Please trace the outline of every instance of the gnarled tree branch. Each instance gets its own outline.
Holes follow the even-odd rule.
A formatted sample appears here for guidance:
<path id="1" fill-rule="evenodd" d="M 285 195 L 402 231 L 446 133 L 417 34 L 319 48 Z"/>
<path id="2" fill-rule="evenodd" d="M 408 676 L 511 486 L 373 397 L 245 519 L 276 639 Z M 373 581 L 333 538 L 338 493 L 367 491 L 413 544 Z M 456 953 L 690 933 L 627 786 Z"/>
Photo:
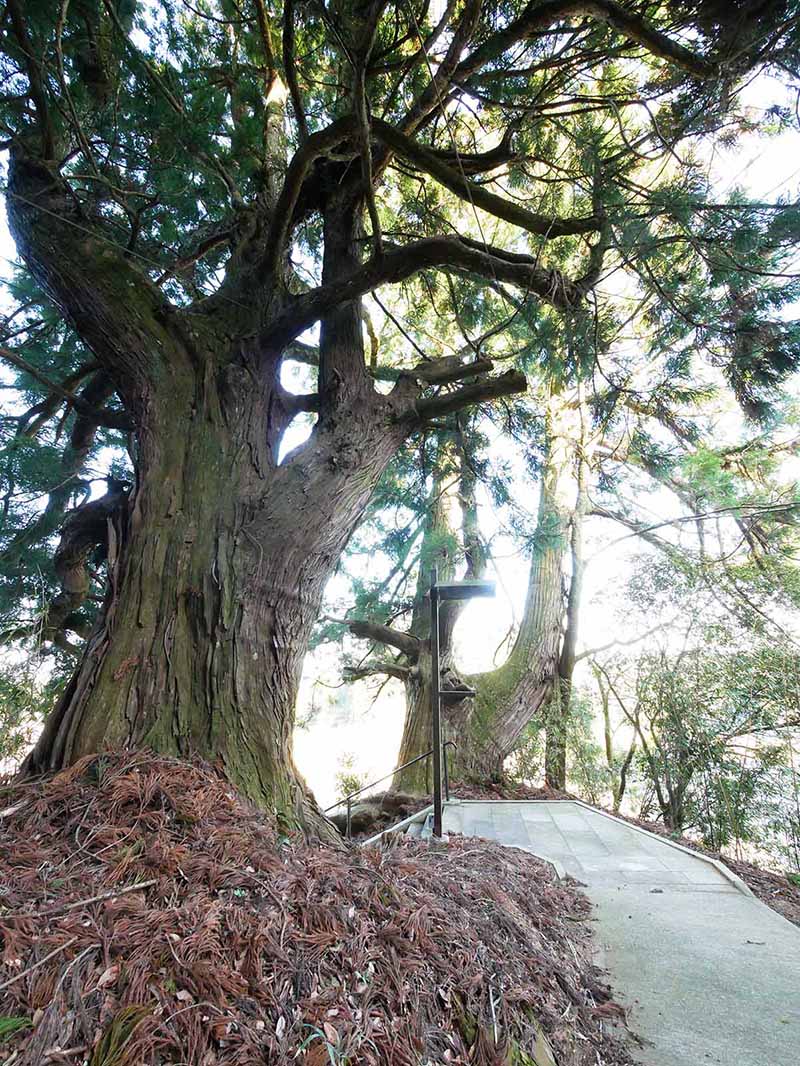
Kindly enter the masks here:
<path id="1" fill-rule="evenodd" d="M 393 647 L 405 654 L 412 663 L 416 661 L 419 656 L 420 648 L 420 640 L 412 634 L 398 630 L 386 625 L 365 620 L 355 620 L 347 623 L 349 630 L 354 636 Z"/>
<path id="2" fill-rule="evenodd" d="M 525 375 L 518 371 L 510 370 L 503 375 L 482 379 L 450 392 L 417 400 L 413 406 L 414 415 L 423 422 L 461 410 L 466 407 L 526 391 L 527 385 Z"/>
<path id="3" fill-rule="evenodd" d="M 33 365 L 10 349 L 0 345 L 0 358 L 33 378 L 55 395 L 68 402 L 76 412 L 93 421 L 95 425 L 121 430 L 128 433 L 133 427 L 129 418 L 120 412 L 99 409 L 95 408 L 82 397 L 60 384 L 51 380 Z"/>
<path id="4" fill-rule="evenodd" d="M 343 673 L 347 681 L 351 682 L 383 675 L 393 677 L 402 681 L 407 681 L 412 669 L 397 663 L 380 660 L 373 660 L 359 667 L 345 667 Z"/>
<path id="5" fill-rule="evenodd" d="M 491 192 L 486 188 L 468 180 L 427 148 L 390 125 L 377 119 L 372 120 L 373 133 L 393 150 L 417 167 L 430 175 L 456 195 L 472 204 L 476 207 L 532 233 L 548 239 L 562 236 L 594 232 L 600 228 L 601 220 L 595 216 L 568 218 L 560 218 L 538 214 L 530 211 L 516 202 Z"/>
<path id="6" fill-rule="evenodd" d="M 503 252 L 491 246 L 458 237 L 441 236 L 422 239 L 406 246 L 387 249 L 380 258 L 371 260 L 345 278 L 318 287 L 296 298 L 287 310 L 276 318 L 263 332 L 260 339 L 265 348 L 284 347 L 331 310 L 384 284 L 400 282 L 427 267 L 442 267 L 515 285 L 563 310 L 574 309 L 584 297 L 584 289 L 557 271 L 541 269 L 532 257 Z"/>
<path id="7" fill-rule="evenodd" d="M 719 69 L 716 63 L 692 51 L 653 27 L 648 21 L 613 0 L 552 0 L 543 3 L 533 0 L 518 18 L 490 37 L 458 64 L 453 75 L 453 80 L 462 81 L 520 41 L 528 39 L 538 32 L 548 28 L 561 19 L 587 17 L 604 22 L 645 48 L 652 54 L 665 59 L 697 77 L 704 78 L 713 77 Z"/>

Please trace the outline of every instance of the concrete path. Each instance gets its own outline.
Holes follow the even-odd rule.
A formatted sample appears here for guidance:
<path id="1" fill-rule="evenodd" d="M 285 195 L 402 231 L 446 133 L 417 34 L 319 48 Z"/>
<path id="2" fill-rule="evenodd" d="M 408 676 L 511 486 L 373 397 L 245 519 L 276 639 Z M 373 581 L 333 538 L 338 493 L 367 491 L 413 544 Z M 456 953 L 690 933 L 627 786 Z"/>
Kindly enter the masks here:
<path id="1" fill-rule="evenodd" d="M 617 998 L 629 1008 L 629 1024 L 646 1042 L 637 1058 L 648 1066 L 800 1066 L 800 930 L 754 898 L 737 878 L 711 862 L 593 809 L 574 802 L 487 802 L 454 801 L 445 806 L 444 831 L 484 837 L 546 857 L 584 884 L 595 908 L 602 965 L 609 970 Z"/>

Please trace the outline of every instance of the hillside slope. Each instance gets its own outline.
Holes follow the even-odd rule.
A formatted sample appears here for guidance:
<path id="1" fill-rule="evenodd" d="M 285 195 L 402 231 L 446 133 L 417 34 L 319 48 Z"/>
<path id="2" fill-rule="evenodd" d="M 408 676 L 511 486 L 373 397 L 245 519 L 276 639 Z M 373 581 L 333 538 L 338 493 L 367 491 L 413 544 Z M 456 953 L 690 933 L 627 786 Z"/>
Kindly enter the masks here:
<path id="1" fill-rule="evenodd" d="M 270 819 L 246 805 L 212 768 L 138 752 L 89 758 L 52 779 L 5 786 L 0 794 L 0 900 L 0 1015 L 19 1020 L 2 1048 L 16 1066 L 64 1062 L 108 1066 L 146 1064 L 380 1064 L 461 1063 L 515 1066 L 581 1066 L 631 1063 L 627 1051 L 607 1026 L 619 1013 L 591 960 L 585 899 L 573 888 L 555 883 L 549 868 L 532 857 L 494 845 L 454 839 L 446 848 L 404 843 L 381 848 L 331 850 L 281 839 Z"/>

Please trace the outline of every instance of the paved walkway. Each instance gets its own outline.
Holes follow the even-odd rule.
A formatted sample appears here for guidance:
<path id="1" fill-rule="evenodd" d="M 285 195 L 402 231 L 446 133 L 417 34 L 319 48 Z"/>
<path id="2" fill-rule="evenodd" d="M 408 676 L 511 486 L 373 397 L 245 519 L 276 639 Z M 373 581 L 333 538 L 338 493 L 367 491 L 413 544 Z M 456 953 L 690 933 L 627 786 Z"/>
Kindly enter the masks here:
<path id="1" fill-rule="evenodd" d="M 609 970 L 617 998 L 630 1008 L 629 1024 L 646 1041 L 638 1059 L 647 1066 L 800 1066 L 800 930 L 751 896 L 737 879 L 726 877 L 714 864 L 583 805 L 570 802 L 454 802 L 445 807 L 444 830 L 489 838 L 548 858 L 583 883 L 595 907 L 602 965 Z"/>

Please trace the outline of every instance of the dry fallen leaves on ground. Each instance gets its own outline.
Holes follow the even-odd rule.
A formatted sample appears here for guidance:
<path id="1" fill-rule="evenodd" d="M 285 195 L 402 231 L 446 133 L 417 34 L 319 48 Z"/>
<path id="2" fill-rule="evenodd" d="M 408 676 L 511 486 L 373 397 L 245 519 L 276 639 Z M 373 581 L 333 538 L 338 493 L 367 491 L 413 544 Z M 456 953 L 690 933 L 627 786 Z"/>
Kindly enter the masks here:
<path id="1" fill-rule="evenodd" d="M 401 842 L 379 848 L 336 850 L 281 839 L 270 818 L 246 805 L 211 767 L 138 752 L 90 757 L 51 779 L 0 789 L 0 942 L 0 1014 L 30 1023 L 7 1036 L 2 1049 L 17 1066 L 89 1062 L 94 1066 L 176 1063 L 219 1064 L 462 1064 L 532 1064 L 551 1048 L 559 1066 L 630 1063 L 631 1059 L 607 1025 L 616 1012 L 591 958 L 585 900 L 574 888 L 555 883 L 549 867 L 529 855 L 497 845 L 454 838 L 445 847 Z"/>

